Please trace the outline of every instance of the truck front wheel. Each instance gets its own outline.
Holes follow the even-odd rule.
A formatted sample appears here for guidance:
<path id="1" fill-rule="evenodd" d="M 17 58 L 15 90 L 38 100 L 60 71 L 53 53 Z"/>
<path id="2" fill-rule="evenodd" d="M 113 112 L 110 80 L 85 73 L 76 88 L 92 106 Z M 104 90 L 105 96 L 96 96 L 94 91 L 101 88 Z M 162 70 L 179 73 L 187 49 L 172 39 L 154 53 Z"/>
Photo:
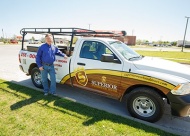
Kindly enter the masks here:
<path id="1" fill-rule="evenodd" d="M 157 93 L 151 88 L 145 87 L 140 87 L 133 90 L 133 91 L 128 94 L 126 98 L 127 108 L 129 112 L 133 117 L 150 122 L 155 122 L 159 120 L 162 116 L 164 111 L 164 102 L 161 96 Z"/>
<path id="2" fill-rule="evenodd" d="M 34 85 L 38 88 L 43 88 L 42 82 L 41 79 L 41 75 L 40 70 L 36 67 L 32 69 L 31 74 L 31 78 Z"/>

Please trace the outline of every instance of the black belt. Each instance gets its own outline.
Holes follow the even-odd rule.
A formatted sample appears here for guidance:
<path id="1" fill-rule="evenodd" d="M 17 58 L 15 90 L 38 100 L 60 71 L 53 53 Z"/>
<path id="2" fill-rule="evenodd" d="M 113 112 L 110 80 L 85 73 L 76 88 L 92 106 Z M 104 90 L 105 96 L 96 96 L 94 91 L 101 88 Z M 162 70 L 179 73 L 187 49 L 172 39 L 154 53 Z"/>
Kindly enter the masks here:
<path id="1" fill-rule="evenodd" d="M 45 63 L 41 63 L 44 65 L 50 66 L 54 64 Z"/>

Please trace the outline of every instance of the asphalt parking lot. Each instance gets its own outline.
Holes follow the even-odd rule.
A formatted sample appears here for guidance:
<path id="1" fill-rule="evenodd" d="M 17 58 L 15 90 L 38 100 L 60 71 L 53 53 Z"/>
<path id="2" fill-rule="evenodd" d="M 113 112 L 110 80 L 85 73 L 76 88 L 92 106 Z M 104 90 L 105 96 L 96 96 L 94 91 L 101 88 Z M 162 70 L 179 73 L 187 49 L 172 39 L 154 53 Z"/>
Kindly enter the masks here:
<path id="1" fill-rule="evenodd" d="M 108 98 L 93 94 L 89 92 L 80 89 L 69 87 L 71 86 L 57 84 L 57 91 L 59 96 L 70 100 L 84 104 L 88 106 L 107 111 L 108 112 L 115 114 L 141 122 L 148 125 L 162 129 L 166 131 L 171 132 L 176 134 L 189 136 L 190 134 L 190 118 L 188 117 L 184 117 L 182 118 L 171 116 L 170 111 L 170 106 L 167 104 L 165 104 L 165 111 L 163 117 L 158 122 L 154 123 L 150 123 L 139 120 L 132 117 L 129 114 L 125 109 L 122 103 L 119 102 Z M 20 45 L 0 45 L 0 79 L 2 79 L 26 86 L 37 89 L 33 85 L 30 79 L 30 76 L 26 76 L 19 68 L 18 54 L 20 49 Z M 190 67 L 189 64 L 188 67 Z"/>

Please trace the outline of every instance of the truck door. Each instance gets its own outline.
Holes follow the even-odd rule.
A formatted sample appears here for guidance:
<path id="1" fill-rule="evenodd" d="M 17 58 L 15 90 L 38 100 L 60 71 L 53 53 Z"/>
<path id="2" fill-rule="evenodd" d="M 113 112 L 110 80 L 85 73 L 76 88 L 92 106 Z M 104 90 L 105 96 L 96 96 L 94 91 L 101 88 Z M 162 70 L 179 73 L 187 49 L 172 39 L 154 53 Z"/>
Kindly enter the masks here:
<path id="1" fill-rule="evenodd" d="M 55 70 L 56 74 L 56 82 L 58 82 L 59 83 L 62 79 L 63 78 L 67 75 L 68 75 L 69 71 L 69 62 L 71 58 L 71 57 L 66 58 L 68 59 L 63 59 L 65 58 L 57 55 L 56 54 L 56 59 L 54 63 Z"/>
<path id="2" fill-rule="evenodd" d="M 120 65 L 119 63 L 109 62 L 104 62 L 100 61 L 101 55 L 104 54 L 112 54 L 116 56 L 104 43 L 97 41 L 83 41 L 82 44 L 80 52 L 78 52 L 78 57 L 76 57 L 74 62 L 73 65 L 73 76 L 72 81 L 73 79 L 73 85 L 82 88 L 109 96 L 114 98 L 118 98 L 121 86 L 120 82 L 121 80 L 121 74 L 123 65 L 121 61 Z"/>

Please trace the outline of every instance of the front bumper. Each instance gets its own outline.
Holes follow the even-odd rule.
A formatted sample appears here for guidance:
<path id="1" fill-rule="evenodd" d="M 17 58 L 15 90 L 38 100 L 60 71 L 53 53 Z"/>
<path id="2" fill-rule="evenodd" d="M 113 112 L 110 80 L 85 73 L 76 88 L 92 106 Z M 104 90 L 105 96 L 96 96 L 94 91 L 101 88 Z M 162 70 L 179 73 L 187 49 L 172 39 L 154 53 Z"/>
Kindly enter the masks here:
<path id="1" fill-rule="evenodd" d="M 184 95 L 173 95 L 170 91 L 167 95 L 168 98 L 170 102 L 171 108 L 171 114 L 175 116 L 186 117 L 184 116 L 189 116 L 190 114 L 190 94 Z"/>

